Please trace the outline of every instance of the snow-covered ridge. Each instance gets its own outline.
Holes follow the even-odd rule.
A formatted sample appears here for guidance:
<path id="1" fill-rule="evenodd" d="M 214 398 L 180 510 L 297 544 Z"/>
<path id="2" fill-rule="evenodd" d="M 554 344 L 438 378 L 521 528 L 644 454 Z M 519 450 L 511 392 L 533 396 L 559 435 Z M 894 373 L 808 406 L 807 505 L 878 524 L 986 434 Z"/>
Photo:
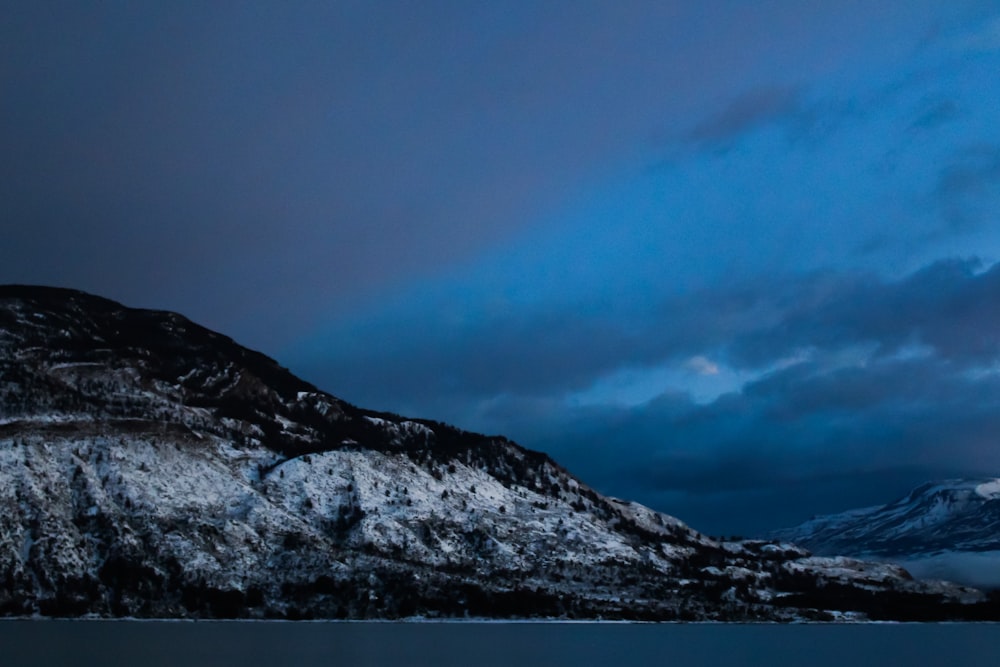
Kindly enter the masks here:
<path id="1" fill-rule="evenodd" d="M 891 503 L 832 515 L 816 517 L 793 528 L 776 532 L 773 537 L 797 542 L 820 554 L 832 555 L 839 554 L 882 559 L 901 564 L 921 576 L 946 577 L 991 588 L 1000 587 L 1000 478 L 947 480 L 925 484 Z"/>
<path id="2" fill-rule="evenodd" d="M 77 291 L 0 286 L 0 614 L 299 617 L 396 617 L 416 614 L 684 619 L 762 618 L 780 620 L 840 617 L 831 612 L 865 613 L 871 593 L 944 596 L 954 604 L 975 602 L 979 593 L 956 587 L 930 588 L 882 565 L 814 559 L 795 545 L 765 541 L 716 542 L 674 518 L 638 504 L 604 497 L 544 455 L 501 438 L 470 433 L 430 420 L 405 418 L 354 407 L 300 380 L 271 360 L 172 313 L 131 309 Z M 838 591 L 835 598 L 817 598 L 819 582 Z"/>

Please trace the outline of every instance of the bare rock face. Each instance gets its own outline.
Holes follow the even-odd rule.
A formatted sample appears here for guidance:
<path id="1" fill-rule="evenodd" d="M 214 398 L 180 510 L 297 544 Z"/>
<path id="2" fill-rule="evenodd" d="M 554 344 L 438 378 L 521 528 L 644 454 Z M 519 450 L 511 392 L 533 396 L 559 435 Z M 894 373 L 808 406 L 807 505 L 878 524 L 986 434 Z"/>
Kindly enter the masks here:
<path id="1" fill-rule="evenodd" d="M 900 567 L 840 558 L 819 558 L 792 544 L 766 541 L 718 542 L 670 516 L 595 492 L 546 456 L 500 438 L 468 433 L 437 422 L 362 410 L 298 379 L 272 360 L 173 313 L 135 309 L 69 289 L 0 286 L 0 615 L 297 618 L 394 618 L 411 616 L 616 618 L 701 620 L 875 618 L 980 618 L 996 609 L 975 589 L 915 581 Z"/>

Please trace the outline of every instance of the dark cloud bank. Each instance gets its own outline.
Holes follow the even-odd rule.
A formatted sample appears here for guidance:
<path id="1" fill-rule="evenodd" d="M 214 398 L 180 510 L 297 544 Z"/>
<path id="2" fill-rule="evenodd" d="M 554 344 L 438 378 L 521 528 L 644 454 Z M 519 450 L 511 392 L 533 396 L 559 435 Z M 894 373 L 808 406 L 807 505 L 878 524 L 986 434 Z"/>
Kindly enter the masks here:
<path id="1" fill-rule="evenodd" d="M 527 445 L 548 451 L 603 491 L 643 500 L 710 532 L 753 533 L 804 520 L 810 514 L 887 501 L 927 478 L 1000 472 L 1000 452 L 994 438 L 1000 426 L 1000 263 L 985 267 L 973 260 L 941 260 L 894 282 L 863 274 L 828 273 L 762 278 L 735 288 L 719 288 L 665 298 L 656 311 L 619 312 L 611 305 L 545 313 L 470 317 L 460 326 L 442 324 L 433 308 L 410 326 L 408 344 L 400 348 L 398 328 L 374 326 L 354 333 L 358 347 L 341 346 L 337 358 L 305 372 L 336 393 L 338 386 L 351 387 L 359 403 L 390 390 L 401 408 L 474 422 L 465 426 L 501 430 Z M 621 368 L 683 363 L 698 354 L 754 378 L 741 388 L 700 404 L 684 393 L 670 391 L 638 407 L 567 404 L 563 397 Z"/>

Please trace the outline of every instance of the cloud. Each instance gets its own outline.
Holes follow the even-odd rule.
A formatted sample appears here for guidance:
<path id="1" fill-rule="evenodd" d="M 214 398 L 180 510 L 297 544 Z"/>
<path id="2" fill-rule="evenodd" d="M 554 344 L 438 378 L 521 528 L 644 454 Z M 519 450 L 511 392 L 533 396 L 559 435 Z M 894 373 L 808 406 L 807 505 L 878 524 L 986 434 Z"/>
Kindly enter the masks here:
<path id="1" fill-rule="evenodd" d="M 702 355 L 698 355 L 689 359 L 684 365 L 689 370 L 699 375 L 718 375 L 720 371 L 718 365 Z"/>
<path id="2" fill-rule="evenodd" d="M 965 147 L 955 153 L 950 162 L 939 172 L 934 197 L 952 229 L 960 231 L 996 220 L 995 205 L 1000 198 L 1000 146 L 989 144 Z"/>
<path id="3" fill-rule="evenodd" d="M 724 144 L 732 141 L 745 134 L 787 118 L 802 110 L 802 100 L 801 91 L 798 87 L 774 85 L 750 90 L 731 100 L 726 107 L 716 114 L 705 119 L 693 128 L 688 137 L 691 141 L 708 144 Z"/>
<path id="4" fill-rule="evenodd" d="M 698 147 L 724 151 L 744 137 L 767 128 L 779 128 L 790 144 L 803 143 L 810 147 L 830 137 L 851 121 L 870 120 L 884 114 L 886 109 L 898 104 L 902 95 L 918 82 L 903 79 L 884 83 L 869 89 L 859 89 L 848 95 L 819 92 L 803 85 L 768 85 L 749 90 L 733 98 L 719 111 L 708 115 L 693 127 L 684 138 L 685 142 Z M 948 122 L 955 110 L 948 106 L 947 100 L 922 110 L 914 125 Z"/>
<path id="5" fill-rule="evenodd" d="M 828 353 L 844 352 L 860 346 L 872 346 L 874 355 L 884 357 L 902 353 L 915 346 L 928 346 L 938 356 L 963 365 L 990 362 L 1000 353 L 1000 314 L 993 306 L 1000 294 L 1000 264 L 983 269 L 977 260 L 946 260 L 931 264 L 898 281 L 886 282 L 873 276 L 855 275 L 830 276 L 801 291 L 797 303 L 789 304 L 776 324 L 740 334 L 729 347 L 730 359 L 736 364 L 762 368 L 793 349 L 810 349 Z"/>
<path id="6" fill-rule="evenodd" d="M 993 374 L 972 378 L 945 361 L 921 359 L 886 359 L 861 367 L 830 369 L 809 362 L 770 374 L 705 406 L 670 397 L 632 410 L 629 414 L 607 412 L 603 421 L 593 412 L 583 426 L 537 438 L 546 450 L 605 492 L 639 499 L 679 515 L 710 532 L 757 532 L 802 521 L 812 514 L 889 501 L 922 480 L 972 474 L 994 474 L 1000 467 L 1000 451 L 992 436 L 1000 427 L 1000 376 Z M 723 516 L 704 512 L 724 497 L 729 501 Z"/>

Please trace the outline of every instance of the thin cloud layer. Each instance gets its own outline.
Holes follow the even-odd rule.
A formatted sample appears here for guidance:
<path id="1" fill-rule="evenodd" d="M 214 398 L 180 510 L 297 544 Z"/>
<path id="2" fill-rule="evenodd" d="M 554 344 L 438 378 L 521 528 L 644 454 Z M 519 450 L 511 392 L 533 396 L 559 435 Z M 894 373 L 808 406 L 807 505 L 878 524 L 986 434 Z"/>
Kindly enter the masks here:
<path id="1" fill-rule="evenodd" d="M 996 222 L 998 216 L 993 212 L 995 204 L 1000 200 L 1000 145 L 979 145 L 964 148 L 956 152 L 951 161 L 940 172 L 936 189 L 934 193 L 948 222 L 952 227 L 960 230 L 974 226 Z"/>
<path id="2" fill-rule="evenodd" d="M 795 86 L 770 86 L 749 91 L 736 97 L 719 113 L 698 124 L 691 132 L 689 137 L 692 141 L 710 144 L 726 143 L 743 134 L 795 115 L 802 111 L 801 90 Z"/>

